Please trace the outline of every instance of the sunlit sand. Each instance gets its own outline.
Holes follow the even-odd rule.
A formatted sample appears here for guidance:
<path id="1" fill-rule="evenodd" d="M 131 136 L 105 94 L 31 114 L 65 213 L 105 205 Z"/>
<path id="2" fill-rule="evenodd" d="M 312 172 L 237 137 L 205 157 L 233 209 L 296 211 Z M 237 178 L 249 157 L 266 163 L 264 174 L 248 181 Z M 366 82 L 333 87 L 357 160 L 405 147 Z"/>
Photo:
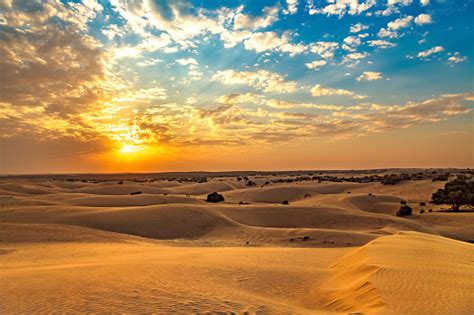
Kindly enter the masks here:
<path id="1" fill-rule="evenodd" d="M 429 202 L 432 193 L 445 183 L 427 180 L 407 180 L 394 185 L 383 185 L 378 182 L 360 183 L 309 180 L 308 176 L 285 174 L 247 176 L 237 174 L 209 177 L 181 173 L 181 177 L 193 177 L 192 181 L 131 174 L 127 175 L 94 175 L 5 178 L 0 181 L 0 258 L 1 270 L 0 308 L 3 313 L 88 312 L 226 313 L 293 314 L 363 313 L 400 314 L 469 314 L 473 306 L 474 246 L 465 241 L 474 239 L 474 214 L 469 212 L 453 213 L 439 212 L 444 206 L 427 204 L 425 214 L 419 214 L 420 202 Z M 394 216 L 402 199 L 414 208 L 414 214 L 408 218 Z M 224 202 L 206 203 L 206 195 L 216 191 L 226 197 Z"/>

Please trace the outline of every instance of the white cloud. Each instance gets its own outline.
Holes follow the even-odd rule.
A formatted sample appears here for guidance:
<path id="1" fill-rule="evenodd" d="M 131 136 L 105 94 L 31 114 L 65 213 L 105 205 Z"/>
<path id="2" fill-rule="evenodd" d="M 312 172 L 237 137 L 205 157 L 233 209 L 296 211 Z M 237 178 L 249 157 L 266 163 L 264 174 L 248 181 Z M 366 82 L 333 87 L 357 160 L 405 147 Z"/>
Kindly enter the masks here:
<path id="1" fill-rule="evenodd" d="M 368 54 L 364 52 L 365 53 L 355 52 L 357 53 L 352 53 L 345 56 L 346 59 L 349 60 L 359 60 L 364 58 L 367 57 Z"/>
<path id="2" fill-rule="evenodd" d="M 316 54 L 325 59 L 331 59 L 334 57 L 334 53 L 337 48 L 338 48 L 339 44 L 336 42 L 323 42 L 319 41 L 321 42 L 317 42 L 310 45 L 310 51 Z"/>
<path id="3" fill-rule="evenodd" d="M 448 58 L 448 62 L 449 62 L 451 66 L 453 66 L 457 64 L 465 61 L 466 59 L 467 61 L 467 57 L 464 57 L 462 56 L 457 52 Z"/>
<path id="4" fill-rule="evenodd" d="M 221 39 L 224 43 L 224 47 L 229 48 L 233 47 L 239 43 L 251 37 L 252 36 L 252 32 L 248 31 L 225 31 L 220 34 Z"/>
<path id="5" fill-rule="evenodd" d="M 366 58 L 369 54 L 365 52 L 353 52 L 351 53 L 346 55 L 343 60 L 342 63 L 347 65 L 347 67 L 352 68 L 359 64 L 362 59 Z"/>
<path id="6" fill-rule="evenodd" d="M 430 1 L 431 0 L 420 0 L 420 4 L 423 6 L 425 6 L 429 5 Z"/>
<path id="7" fill-rule="evenodd" d="M 338 89 L 327 87 L 321 86 L 320 84 L 316 84 L 310 91 L 312 96 L 318 97 L 322 96 L 343 95 L 350 96 L 356 99 L 363 99 L 367 97 L 363 95 L 359 95 L 351 91 L 343 89 Z"/>
<path id="8" fill-rule="evenodd" d="M 150 58 L 152 59 L 147 59 L 143 61 L 137 62 L 137 66 L 142 67 L 152 66 L 162 62 L 164 61 L 160 59 L 156 59 Z"/>
<path id="9" fill-rule="evenodd" d="M 385 48 L 389 48 L 394 47 L 397 45 L 393 43 L 385 40 L 371 40 L 369 41 L 368 42 L 369 46 L 374 47 Z"/>
<path id="10" fill-rule="evenodd" d="M 443 51 L 444 51 L 444 47 L 440 46 L 436 46 L 432 48 L 418 53 L 418 58 L 424 58 L 428 57 L 433 54 L 439 53 Z"/>
<path id="11" fill-rule="evenodd" d="M 298 0 L 286 0 L 288 10 L 284 11 L 285 14 L 295 14 L 297 11 Z"/>
<path id="12" fill-rule="evenodd" d="M 188 74 L 190 79 L 194 80 L 198 80 L 202 78 L 202 73 L 199 69 L 199 63 L 193 58 L 183 58 L 175 60 L 177 63 L 184 66 L 187 66 L 189 70 Z"/>
<path id="13" fill-rule="evenodd" d="M 351 46 L 359 46 L 361 43 L 361 41 L 359 37 L 353 36 L 349 36 L 344 39 L 344 43 Z"/>
<path id="14" fill-rule="evenodd" d="M 383 38 L 387 37 L 392 38 L 396 38 L 400 35 L 396 32 L 400 30 L 400 29 L 409 27 L 414 18 L 412 17 L 414 16 L 405 16 L 407 17 L 397 19 L 388 23 L 386 28 L 381 28 L 378 33 L 378 37 Z"/>
<path id="15" fill-rule="evenodd" d="M 430 14 L 420 14 L 414 19 L 415 24 L 420 25 L 431 24 L 432 22 L 432 18 Z"/>
<path id="16" fill-rule="evenodd" d="M 361 23 L 356 23 L 358 24 L 351 25 L 350 28 L 350 32 L 353 33 L 358 33 L 364 30 L 366 30 L 370 27 L 367 25 L 365 25 Z"/>
<path id="17" fill-rule="evenodd" d="M 392 6 L 386 6 L 388 7 L 384 10 L 379 10 L 374 13 L 378 16 L 389 16 L 395 13 L 399 13 L 399 11 L 395 6 L 391 5 Z"/>
<path id="18" fill-rule="evenodd" d="M 327 61 L 323 60 L 315 60 L 309 63 L 305 63 L 306 67 L 310 69 L 317 70 L 323 66 L 327 64 Z"/>
<path id="19" fill-rule="evenodd" d="M 382 73 L 378 72 L 364 71 L 360 76 L 355 79 L 358 81 L 371 81 L 378 80 L 382 78 Z"/>
<path id="20" fill-rule="evenodd" d="M 253 33 L 250 38 L 244 41 L 244 47 L 248 50 L 254 50 L 257 52 L 261 52 L 269 50 L 275 50 L 288 53 L 292 56 L 304 52 L 307 48 L 302 44 L 294 44 L 289 42 L 290 34 L 287 32 L 280 36 L 274 32 L 268 31 L 270 32 L 265 32 Z"/>
<path id="21" fill-rule="evenodd" d="M 387 5 L 392 6 L 397 4 L 401 4 L 406 6 L 411 4 L 412 2 L 412 0 L 387 0 Z"/>
<path id="22" fill-rule="evenodd" d="M 398 30 L 402 28 L 405 28 L 409 26 L 413 19 L 413 16 L 406 16 L 408 17 L 400 18 L 388 23 L 387 25 L 390 30 L 394 30 L 394 31 Z"/>
<path id="23" fill-rule="evenodd" d="M 312 0 L 309 4 L 309 12 L 312 16 L 312 14 L 338 15 L 340 17 L 344 16 L 346 13 L 350 15 L 358 15 L 368 10 L 376 4 L 376 0 L 367 0 L 363 2 L 359 2 L 358 0 L 329 0 L 327 5 L 320 8 L 316 8 Z"/>
<path id="24" fill-rule="evenodd" d="M 263 52 L 263 51 L 275 49 L 283 44 L 284 40 L 280 37 L 274 32 L 262 32 L 258 33 L 251 34 L 251 37 L 244 42 L 244 45 L 247 50 L 254 50 L 258 52 Z"/>
<path id="25" fill-rule="evenodd" d="M 396 38 L 398 36 L 397 32 L 392 31 L 388 29 L 382 28 L 381 28 L 378 33 L 377 32 L 378 37 L 383 38 L 389 37 L 390 38 Z"/>
<path id="26" fill-rule="evenodd" d="M 181 65 L 187 66 L 192 65 L 197 66 L 198 64 L 198 62 L 193 58 L 180 58 L 182 59 L 178 59 L 175 61 Z"/>
<path id="27" fill-rule="evenodd" d="M 288 81 L 282 75 L 264 70 L 259 70 L 255 72 L 245 71 L 236 71 L 229 69 L 228 70 L 218 71 L 212 76 L 212 80 L 220 82 L 225 85 L 241 84 L 253 87 L 261 90 L 265 92 L 290 93 L 296 91 L 297 87 L 296 82 L 292 81 Z"/>
<path id="28" fill-rule="evenodd" d="M 278 16 L 279 8 L 275 6 L 276 7 L 267 7 L 263 9 L 263 15 L 258 17 L 253 17 L 249 15 L 241 13 L 236 14 L 234 18 L 234 29 L 239 29 L 254 30 L 268 27 L 278 20 Z"/>
<path id="29" fill-rule="evenodd" d="M 117 37 L 121 37 L 125 35 L 126 33 L 125 31 L 116 25 L 115 24 L 111 24 L 109 25 L 100 31 L 110 40 L 114 40 L 116 36 Z"/>

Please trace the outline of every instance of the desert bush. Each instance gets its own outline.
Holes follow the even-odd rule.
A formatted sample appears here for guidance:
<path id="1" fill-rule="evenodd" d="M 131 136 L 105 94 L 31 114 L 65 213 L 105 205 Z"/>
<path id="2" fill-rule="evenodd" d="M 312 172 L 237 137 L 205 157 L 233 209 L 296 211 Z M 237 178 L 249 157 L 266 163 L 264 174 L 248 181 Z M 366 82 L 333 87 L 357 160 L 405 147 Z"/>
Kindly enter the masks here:
<path id="1" fill-rule="evenodd" d="M 403 206 L 402 204 L 400 208 L 397 212 L 396 215 L 399 216 L 399 217 L 412 215 L 412 208 L 409 206 L 405 204 Z"/>
<path id="2" fill-rule="evenodd" d="M 214 203 L 221 202 L 225 201 L 225 198 L 220 194 L 216 192 L 213 193 L 209 194 L 208 195 L 206 201 Z"/>

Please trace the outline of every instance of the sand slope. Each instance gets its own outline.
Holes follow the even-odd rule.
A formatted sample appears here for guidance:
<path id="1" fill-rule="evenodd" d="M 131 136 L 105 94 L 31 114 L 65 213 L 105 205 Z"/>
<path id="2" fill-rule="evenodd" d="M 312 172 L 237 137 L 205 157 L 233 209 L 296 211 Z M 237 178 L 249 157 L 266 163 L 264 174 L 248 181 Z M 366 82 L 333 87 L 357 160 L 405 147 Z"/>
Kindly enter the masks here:
<path id="1" fill-rule="evenodd" d="M 6 314 L 34 312 L 151 312 L 166 313 L 247 312 L 263 314 L 270 313 L 320 314 L 357 312 L 389 314 L 469 314 L 472 309 L 474 266 L 474 246 L 437 236 L 408 232 L 377 239 L 360 248 L 325 249 L 321 248 L 235 248 L 171 247 L 125 238 L 119 242 L 97 243 L 59 240 L 38 246 L 20 242 L 0 245 L 0 255 L 2 287 L 0 291 L 0 310 Z"/>

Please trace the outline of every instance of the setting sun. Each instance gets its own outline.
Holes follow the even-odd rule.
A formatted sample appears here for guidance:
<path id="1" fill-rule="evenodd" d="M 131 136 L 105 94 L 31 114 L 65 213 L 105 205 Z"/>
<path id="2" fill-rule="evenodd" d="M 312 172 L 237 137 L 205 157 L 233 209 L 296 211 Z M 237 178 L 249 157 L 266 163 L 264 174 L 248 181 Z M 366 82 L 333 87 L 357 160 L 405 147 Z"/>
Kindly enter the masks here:
<path id="1" fill-rule="evenodd" d="M 141 149 L 140 148 L 140 147 L 128 144 L 124 144 L 120 150 L 121 153 L 126 154 L 135 152 Z"/>

